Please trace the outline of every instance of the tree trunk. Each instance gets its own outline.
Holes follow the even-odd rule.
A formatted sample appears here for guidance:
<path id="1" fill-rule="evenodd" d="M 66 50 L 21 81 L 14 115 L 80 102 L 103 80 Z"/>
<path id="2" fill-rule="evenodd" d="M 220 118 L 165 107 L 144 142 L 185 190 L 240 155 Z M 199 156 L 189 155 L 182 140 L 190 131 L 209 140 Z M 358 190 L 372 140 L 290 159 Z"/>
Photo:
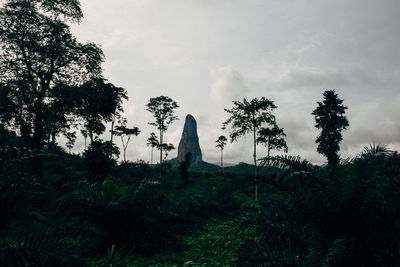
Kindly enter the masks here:
<path id="1" fill-rule="evenodd" d="M 153 165 L 153 152 L 154 148 L 152 145 L 151 152 L 151 165 Z"/>
<path id="2" fill-rule="evenodd" d="M 45 133 L 44 132 L 44 121 L 43 106 L 45 97 L 49 87 L 50 79 L 49 81 L 45 80 L 41 80 L 41 90 L 37 95 L 37 101 L 35 105 L 35 118 L 33 124 L 34 122 L 34 132 L 33 136 L 34 146 L 35 148 L 42 149 L 44 146 Z"/>
<path id="3" fill-rule="evenodd" d="M 42 100 L 38 100 L 38 102 L 36 105 L 35 110 L 34 129 L 33 139 L 35 148 L 42 149 L 43 147 L 44 138 L 43 119 L 43 114 L 42 110 L 43 106 Z"/>
<path id="4" fill-rule="evenodd" d="M 123 139 L 123 135 L 121 135 L 122 144 L 123 146 L 123 150 L 124 162 L 126 162 L 126 155 L 127 143 L 126 146 Z"/>
<path id="5" fill-rule="evenodd" d="M 115 123 L 116 115 L 114 112 L 113 116 L 113 120 L 112 118 L 111 123 L 110 138 L 111 144 L 113 143 L 114 131 L 114 125 Z"/>
<path id="6" fill-rule="evenodd" d="M 221 168 L 223 168 L 223 150 L 221 147 Z"/>
<path id="7" fill-rule="evenodd" d="M 160 130 L 160 180 L 162 177 L 162 156 L 163 148 L 162 150 L 163 138 L 163 132 L 164 131 Z"/>
<path id="8" fill-rule="evenodd" d="M 160 165 L 162 162 L 162 153 L 163 155 L 162 151 L 163 152 L 162 146 L 163 142 L 163 133 L 161 129 L 160 132 Z"/>
<path id="9" fill-rule="evenodd" d="M 257 166 L 256 149 L 256 129 L 254 126 L 253 131 L 253 156 L 254 162 L 255 180 L 255 200 L 257 203 L 258 199 L 258 177 Z"/>
<path id="10" fill-rule="evenodd" d="M 270 145 L 271 139 L 269 136 L 268 140 L 267 151 L 267 165 L 269 168 L 270 158 L 270 153 L 271 147 Z"/>
<path id="11" fill-rule="evenodd" d="M 91 128 L 89 126 L 89 136 L 91 144 L 92 146 L 93 144 L 93 132 Z"/>

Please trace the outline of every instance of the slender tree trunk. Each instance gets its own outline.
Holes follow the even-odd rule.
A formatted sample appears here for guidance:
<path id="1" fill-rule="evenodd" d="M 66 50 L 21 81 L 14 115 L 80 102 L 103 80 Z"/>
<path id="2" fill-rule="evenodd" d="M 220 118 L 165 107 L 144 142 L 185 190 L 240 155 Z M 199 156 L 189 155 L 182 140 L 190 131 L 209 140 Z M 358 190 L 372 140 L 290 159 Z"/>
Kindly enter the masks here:
<path id="1" fill-rule="evenodd" d="M 223 150 L 221 147 L 221 168 L 223 168 Z"/>
<path id="2" fill-rule="evenodd" d="M 163 132 L 161 128 L 160 131 L 160 180 L 162 177 L 162 161 L 163 163 L 162 157 L 163 151 L 162 147 L 163 141 Z M 162 125 L 161 126 L 162 128 Z"/>
<path id="3" fill-rule="evenodd" d="M 160 132 L 160 165 L 162 162 L 162 153 L 163 155 L 162 151 L 163 152 L 162 146 L 163 142 L 163 133 L 161 129 Z"/>
<path id="4" fill-rule="evenodd" d="M 92 146 L 93 144 L 93 132 L 91 128 L 89 128 L 89 136 L 91 144 Z"/>
<path id="5" fill-rule="evenodd" d="M 270 153 L 271 147 L 270 145 L 271 139 L 269 136 L 268 140 L 267 151 L 267 164 L 269 168 L 270 158 Z"/>
<path id="6" fill-rule="evenodd" d="M 151 165 L 153 165 L 153 152 L 154 148 L 152 145 L 151 150 Z"/>
<path id="7" fill-rule="evenodd" d="M 126 147 L 123 140 L 123 136 L 121 135 L 122 144 L 123 146 L 123 150 L 124 162 L 126 162 L 126 153 L 127 145 L 126 143 Z"/>
<path id="8" fill-rule="evenodd" d="M 43 113 L 42 108 L 43 110 L 43 104 L 41 99 L 39 99 L 37 104 L 36 105 L 35 110 L 34 129 L 33 139 L 35 148 L 42 149 L 43 147 L 44 136 L 43 121 Z"/>
<path id="9" fill-rule="evenodd" d="M 256 149 L 256 129 L 254 126 L 253 131 L 253 156 L 254 162 L 255 180 L 255 200 L 257 203 L 258 199 L 258 177 L 257 166 Z"/>
<path id="10" fill-rule="evenodd" d="M 84 137 L 84 147 L 86 150 L 87 144 L 87 137 Z"/>
<path id="11" fill-rule="evenodd" d="M 43 106 L 45 97 L 47 92 L 49 88 L 49 83 L 50 81 L 45 80 L 41 80 L 41 91 L 38 93 L 35 108 L 34 130 L 33 139 L 35 148 L 42 149 L 44 146 L 45 133 L 44 132 L 44 121 Z"/>
<path id="12" fill-rule="evenodd" d="M 115 116 L 115 112 L 113 115 L 113 118 L 111 122 L 110 138 L 111 143 L 113 142 L 114 130 Z"/>

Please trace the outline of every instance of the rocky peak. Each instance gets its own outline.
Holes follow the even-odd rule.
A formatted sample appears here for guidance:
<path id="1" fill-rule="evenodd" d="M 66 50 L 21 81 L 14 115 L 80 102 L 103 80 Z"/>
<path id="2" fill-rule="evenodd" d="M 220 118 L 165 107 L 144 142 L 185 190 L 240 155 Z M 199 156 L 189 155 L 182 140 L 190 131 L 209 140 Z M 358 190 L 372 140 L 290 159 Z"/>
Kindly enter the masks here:
<path id="1" fill-rule="evenodd" d="M 186 117 L 181 139 L 178 148 L 178 161 L 185 161 L 185 155 L 190 152 L 191 154 L 191 162 L 194 164 L 198 163 L 202 161 L 202 153 L 199 144 L 199 140 L 197 132 L 197 125 L 196 121 L 192 115 L 188 114 Z"/>

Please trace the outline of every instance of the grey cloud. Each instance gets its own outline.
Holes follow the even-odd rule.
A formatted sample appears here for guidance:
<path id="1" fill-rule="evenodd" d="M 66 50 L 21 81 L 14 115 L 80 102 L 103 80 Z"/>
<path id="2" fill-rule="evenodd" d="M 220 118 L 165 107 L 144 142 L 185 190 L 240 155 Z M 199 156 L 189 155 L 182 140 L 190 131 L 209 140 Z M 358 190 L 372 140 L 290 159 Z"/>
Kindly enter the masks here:
<path id="1" fill-rule="evenodd" d="M 360 85 L 377 85 L 385 83 L 384 77 L 373 71 L 362 69 L 356 69 L 344 71 L 329 71 L 318 69 L 319 70 L 311 69 L 298 69 L 289 71 L 282 79 L 281 84 L 281 88 L 287 89 L 306 88 L 314 87 L 323 88 L 339 88 Z"/>
<path id="2" fill-rule="evenodd" d="M 393 96 L 391 100 L 385 99 L 380 99 L 355 106 L 352 115 L 353 121 L 350 121 L 351 129 L 347 135 L 347 139 L 344 144 L 348 146 L 366 144 L 375 142 L 376 143 L 381 143 L 389 145 L 393 144 L 400 143 L 400 93 L 396 96 Z"/>
<path id="3" fill-rule="evenodd" d="M 245 97 L 249 90 L 245 79 L 241 73 L 234 69 L 231 65 L 228 65 L 223 67 L 217 68 L 210 71 L 211 79 L 212 77 L 211 93 L 210 97 L 214 103 L 224 105 L 230 103 L 234 100 L 239 100 L 244 97 Z"/>

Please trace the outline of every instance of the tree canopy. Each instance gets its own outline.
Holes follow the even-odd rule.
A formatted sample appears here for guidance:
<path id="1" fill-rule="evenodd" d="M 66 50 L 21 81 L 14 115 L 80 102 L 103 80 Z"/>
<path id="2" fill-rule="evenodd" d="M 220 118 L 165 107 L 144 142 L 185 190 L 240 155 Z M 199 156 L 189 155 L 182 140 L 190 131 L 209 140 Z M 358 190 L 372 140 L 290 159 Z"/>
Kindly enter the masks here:
<path id="1" fill-rule="evenodd" d="M 345 115 L 347 107 L 343 105 L 343 100 L 339 98 L 337 93 L 333 90 L 328 90 L 323 93 L 324 98 L 322 102 L 317 102 L 318 105 L 312 113 L 315 117 L 315 126 L 322 131 L 315 141 L 318 144 L 317 151 L 328 158 L 328 163 L 337 163 L 338 159 L 338 152 L 340 149 L 340 143 L 342 140 L 342 136 L 341 132 L 349 126 L 349 122 Z"/>
<path id="2" fill-rule="evenodd" d="M 122 110 L 122 101 L 128 98 L 125 89 L 117 87 L 101 78 L 95 78 L 77 87 L 71 89 L 76 91 L 76 112 L 77 116 L 83 119 L 85 128 L 88 130 L 88 135 L 92 143 L 94 139 L 94 134 L 98 135 L 102 134 L 105 130 L 104 122 L 108 122 L 111 121 L 116 110 Z"/>
<path id="3" fill-rule="evenodd" d="M 288 149 L 287 144 L 285 139 L 286 135 L 283 130 L 283 128 L 279 128 L 276 124 L 276 123 L 270 128 L 266 128 L 264 127 L 259 130 L 257 139 L 257 143 L 259 143 L 264 144 L 267 148 L 267 157 L 270 157 L 270 151 L 273 150 L 282 150 L 286 152 L 288 151 Z"/>
<path id="4" fill-rule="evenodd" d="M 160 97 L 151 98 L 146 106 L 146 110 L 152 113 L 155 120 L 154 122 L 150 122 L 149 125 L 156 126 L 159 131 L 159 144 L 158 148 L 160 149 L 160 164 L 163 160 L 162 153 L 165 148 L 172 147 L 164 144 L 163 140 L 164 134 L 168 129 L 169 125 L 174 121 L 179 118 L 175 115 L 175 109 L 179 107 L 177 103 L 170 98 L 166 96 L 158 96 Z"/>
<path id="5" fill-rule="evenodd" d="M 21 0 L 7 0 L 0 10 L 0 70 L 2 74 L 0 81 L 13 87 L 8 99 L 16 109 L 12 114 L 11 124 L 29 136 L 33 133 L 33 145 L 42 148 L 45 137 L 45 108 L 53 102 L 51 92 L 57 84 L 77 85 L 92 78 L 101 76 L 101 64 L 103 60 L 103 53 L 97 45 L 89 42 L 85 44 L 79 43 L 71 33 L 67 23 L 78 21 L 83 17 L 79 2 L 75 0 L 60 1 L 52 0 L 37 0 L 33 1 Z"/>

